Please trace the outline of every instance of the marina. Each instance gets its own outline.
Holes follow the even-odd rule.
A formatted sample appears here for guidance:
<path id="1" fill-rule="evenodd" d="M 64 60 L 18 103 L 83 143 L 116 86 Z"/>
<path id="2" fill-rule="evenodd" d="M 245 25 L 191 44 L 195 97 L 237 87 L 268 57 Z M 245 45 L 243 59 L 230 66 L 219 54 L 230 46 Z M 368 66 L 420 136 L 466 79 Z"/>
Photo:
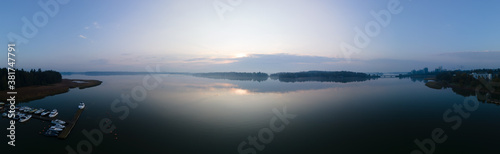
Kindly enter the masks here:
<path id="1" fill-rule="evenodd" d="M 52 110 L 49 115 L 42 113 L 47 113 L 51 110 L 42 109 L 32 109 L 29 107 L 24 106 L 22 107 L 16 107 L 16 115 L 14 119 L 20 122 L 27 122 L 31 119 L 36 119 L 53 123 L 55 125 L 45 132 L 47 136 L 55 136 L 60 139 L 66 139 L 77 122 L 84 109 L 84 104 L 80 102 L 78 109 L 70 121 L 59 120 L 56 116 L 58 115 L 57 109 Z M 3 118 L 7 118 L 8 110 L 5 108 L 1 108 L 0 113 L 2 114 Z"/>

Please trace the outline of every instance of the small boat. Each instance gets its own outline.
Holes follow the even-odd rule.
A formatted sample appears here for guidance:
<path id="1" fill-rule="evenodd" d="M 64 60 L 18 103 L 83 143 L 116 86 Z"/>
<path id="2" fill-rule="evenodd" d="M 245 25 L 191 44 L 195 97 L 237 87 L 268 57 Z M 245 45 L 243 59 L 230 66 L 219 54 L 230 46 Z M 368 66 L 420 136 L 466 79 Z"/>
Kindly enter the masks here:
<path id="1" fill-rule="evenodd" d="M 5 112 L 3 113 L 2 114 L 3 117 L 7 117 L 8 114 Z"/>
<path id="2" fill-rule="evenodd" d="M 58 113 L 57 109 L 54 109 L 54 111 L 53 109 L 49 115 L 49 117 L 52 117 L 50 118 L 57 116 L 58 114 Z"/>
<path id="3" fill-rule="evenodd" d="M 28 120 L 33 116 L 31 115 L 26 115 L 28 116 L 22 115 L 24 116 L 20 116 L 19 120 L 20 122 L 24 122 Z"/>
<path id="4" fill-rule="evenodd" d="M 4 106 L 5 104 L 6 103 L 0 102 L 0 106 Z"/>
<path id="5" fill-rule="evenodd" d="M 53 131 L 49 130 L 45 132 L 45 135 L 48 136 L 58 136 L 59 134 L 59 132 L 57 131 Z"/>
<path id="6" fill-rule="evenodd" d="M 57 119 L 53 120 L 50 122 L 57 125 L 58 124 L 59 124 L 63 125 L 67 122 Z"/>
<path id="7" fill-rule="evenodd" d="M 57 128 L 53 126 L 49 128 L 49 131 L 62 131 L 62 129 L 61 128 Z"/>
<path id="8" fill-rule="evenodd" d="M 82 102 L 81 101 L 78 107 L 80 109 L 81 109 L 85 108 L 85 104 Z"/>
<path id="9" fill-rule="evenodd" d="M 40 114 L 46 110 L 44 109 L 40 109 L 42 108 L 38 109 L 35 113 L 34 111 L 34 114 Z"/>
<path id="10" fill-rule="evenodd" d="M 27 111 L 31 110 L 31 108 L 24 106 L 20 108 L 19 111 L 27 112 Z"/>
<path id="11" fill-rule="evenodd" d="M 33 113 L 37 111 L 39 109 L 33 109 L 28 112 L 29 113 Z"/>
<path id="12" fill-rule="evenodd" d="M 65 127 L 66 126 L 59 124 L 57 124 L 52 127 L 54 127 L 64 129 Z"/>
<path id="13" fill-rule="evenodd" d="M 43 116 L 44 116 L 50 113 L 50 111 L 45 111 L 40 114 Z"/>

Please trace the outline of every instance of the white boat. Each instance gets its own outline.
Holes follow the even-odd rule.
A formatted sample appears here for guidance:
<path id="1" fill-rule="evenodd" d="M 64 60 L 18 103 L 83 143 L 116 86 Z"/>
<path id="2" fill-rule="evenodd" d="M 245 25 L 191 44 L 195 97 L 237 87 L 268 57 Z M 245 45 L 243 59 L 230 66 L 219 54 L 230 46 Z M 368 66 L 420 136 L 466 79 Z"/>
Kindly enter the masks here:
<path id="1" fill-rule="evenodd" d="M 48 136 L 58 136 L 59 134 L 59 132 L 57 131 L 53 131 L 49 130 L 45 132 L 45 135 Z"/>
<path id="2" fill-rule="evenodd" d="M 62 131 L 62 129 L 61 128 L 57 128 L 53 126 L 48 129 L 51 131 Z"/>
<path id="3" fill-rule="evenodd" d="M 28 112 L 29 113 L 34 113 L 39 109 L 33 109 Z"/>
<path id="4" fill-rule="evenodd" d="M 57 116 L 58 114 L 58 113 L 57 109 L 54 109 L 54 111 L 53 109 L 51 113 L 50 111 L 49 117 L 52 117 L 50 118 Z"/>
<path id="5" fill-rule="evenodd" d="M 32 109 L 33 108 L 27 107 L 24 109 L 24 112 L 30 112 Z"/>
<path id="6" fill-rule="evenodd" d="M 65 127 L 66 126 L 59 124 L 57 124 L 52 127 L 64 129 Z"/>
<path id="7" fill-rule="evenodd" d="M 19 120 L 20 122 L 24 122 L 28 120 L 33 116 L 31 115 L 26 115 L 28 116 L 22 115 L 24 116 L 20 116 Z"/>
<path id="8" fill-rule="evenodd" d="M 23 111 L 23 112 L 27 109 L 29 108 L 25 106 L 23 106 L 19 108 L 19 111 Z"/>
<path id="9" fill-rule="evenodd" d="M 50 113 L 50 111 L 44 111 L 46 112 L 42 112 L 41 115 L 44 116 Z"/>
<path id="10" fill-rule="evenodd" d="M 40 114 L 46 110 L 44 109 L 40 109 L 42 108 L 38 109 L 35 113 L 34 111 L 34 114 Z"/>
<path id="11" fill-rule="evenodd" d="M 57 125 L 58 124 L 59 124 L 63 125 L 67 122 L 57 119 L 53 120 L 50 122 Z"/>
<path id="12" fill-rule="evenodd" d="M 82 102 L 81 101 L 78 107 L 80 109 L 81 109 L 85 108 L 85 104 Z"/>

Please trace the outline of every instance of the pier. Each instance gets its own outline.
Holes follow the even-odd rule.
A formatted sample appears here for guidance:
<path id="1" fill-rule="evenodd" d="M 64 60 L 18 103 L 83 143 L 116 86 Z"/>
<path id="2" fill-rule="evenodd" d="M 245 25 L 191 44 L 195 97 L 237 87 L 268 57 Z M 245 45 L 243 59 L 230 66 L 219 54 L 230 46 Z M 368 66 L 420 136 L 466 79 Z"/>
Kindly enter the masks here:
<path id="1" fill-rule="evenodd" d="M 59 134 L 57 137 L 60 139 L 66 139 L 69 135 L 71 131 L 77 122 L 84 109 L 78 109 L 73 118 L 71 121 L 64 121 L 66 122 L 65 126 L 66 126 Z M 51 122 L 53 120 L 57 119 L 57 117 L 53 117 L 43 116 L 32 113 L 24 112 L 20 111 L 20 112 L 32 115 L 31 119 L 32 118 Z M 1 109 L 0 108 L 0 113 L 7 112 L 7 109 L 5 108 Z M 18 111 L 20 110 L 15 110 Z M 6 118 L 5 116 L 4 118 Z"/>
<path id="2" fill-rule="evenodd" d="M 34 114 L 30 114 L 32 115 L 32 118 L 41 119 L 39 120 L 49 121 L 49 122 L 58 118 L 55 117 L 51 118 L 52 117 L 38 115 Z"/>
<path id="3" fill-rule="evenodd" d="M 83 109 L 79 109 L 75 114 L 72 120 L 70 121 L 66 121 L 66 128 L 64 128 L 62 132 L 59 134 L 58 138 L 61 139 L 66 139 L 67 137 L 68 136 L 75 125 L 80 116 L 83 111 Z"/>

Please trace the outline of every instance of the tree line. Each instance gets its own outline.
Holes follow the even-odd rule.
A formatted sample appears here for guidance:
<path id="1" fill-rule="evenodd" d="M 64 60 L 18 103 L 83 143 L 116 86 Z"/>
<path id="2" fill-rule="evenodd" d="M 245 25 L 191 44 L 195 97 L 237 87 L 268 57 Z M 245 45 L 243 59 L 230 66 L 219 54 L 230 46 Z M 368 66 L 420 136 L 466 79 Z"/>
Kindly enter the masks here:
<path id="1" fill-rule="evenodd" d="M 209 78 L 218 79 L 238 80 L 247 81 L 264 81 L 268 79 L 268 75 L 267 73 L 257 72 L 250 73 L 242 72 L 213 72 L 211 73 L 197 73 L 193 74 L 193 76 Z"/>
<path id="2" fill-rule="evenodd" d="M 46 85 L 51 84 L 58 83 L 62 81 L 62 75 L 58 72 L 51 70 L 42 71 L 41 69 L 36 70 L 34 69 L 29 70 L 31 71 L 26 71 L 23 69 L 20 70 L 16 69 L 15 72 L 15 87 L 17 88 L 36 85 Z M 7 68 L 1 68 L 0 71 L 1 77 L 0 86 L 0 90 L 5 90 L 9 89 L 7 84 L 8 78 L 8 72 Z"/>
<path id="3" fill-rule="evenodd" d="M 340 82 L 344 83 L 349 82 L 357 82 L 364 81 L 377 78 L 381 76 L 367 74 L 365 73 L 354 72 L 344 71 L 308 71 L 306 72 L 285 72 L 272 74 L 270 75 L 271 79 L 277 79 L 282 82 L 304 82 L 309 81 L 332 82 Z"/>

